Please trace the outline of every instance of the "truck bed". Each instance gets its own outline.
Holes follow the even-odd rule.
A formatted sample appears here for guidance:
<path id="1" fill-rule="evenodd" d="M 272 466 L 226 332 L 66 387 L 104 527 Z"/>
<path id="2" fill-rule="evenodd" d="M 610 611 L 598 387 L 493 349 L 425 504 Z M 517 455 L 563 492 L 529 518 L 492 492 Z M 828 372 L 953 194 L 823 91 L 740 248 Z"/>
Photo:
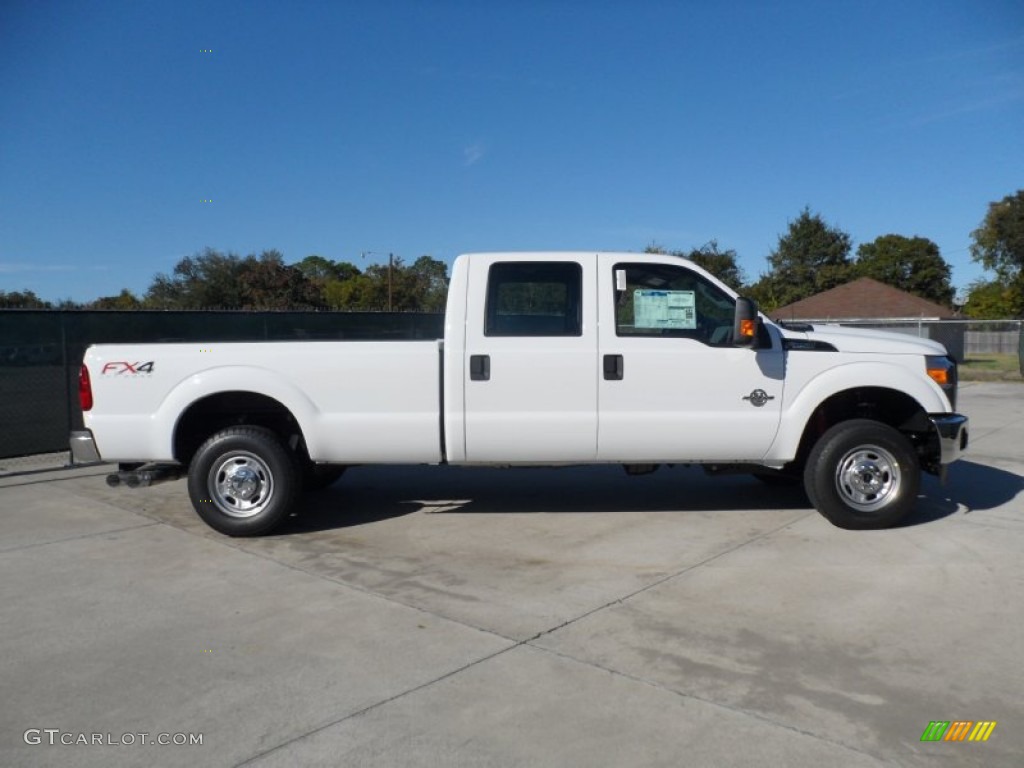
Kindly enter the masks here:
<path id="1" fill-rule="evenodd" d="M 259 390 L 290 404 L 306 438 L 309 455 L 316 462 L 437 463 L 442 457 L 440 414 L 441 361 L 439 341 L 353 342 L 316 342 L 107 345 L 90 349 L 85 362 L 91 370 L 96 407 L 92 414 L 92 426 L 102 438 L 97 447 L 105 459 L 131 461 L 141 456 L 158 460 L 174 459 L 170 437 L 183 410 L 202 396 L 238 388 L 248 381 L 259 381 Z"/>

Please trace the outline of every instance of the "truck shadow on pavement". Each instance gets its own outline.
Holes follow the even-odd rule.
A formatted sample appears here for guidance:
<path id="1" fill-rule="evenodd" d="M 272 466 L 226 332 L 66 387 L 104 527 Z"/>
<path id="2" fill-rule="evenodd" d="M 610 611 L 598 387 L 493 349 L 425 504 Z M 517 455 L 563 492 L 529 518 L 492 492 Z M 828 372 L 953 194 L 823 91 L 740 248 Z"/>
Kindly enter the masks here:
<path id="1" fill-rule="evenodd" d="M 1024 492 L 1024 478 L 1012 472 L 987 465 L 965 460 L 961 460 L 950 466 L 946 486 L 942 485 L 937 478 L 927 475 L 922 479 L 921 490 L 922 496 L 915 511 L 905 520 L 901 527 L 930 523 L 958 512 L 969 514 L 996 510 L 1012 502 Z"/>
<path id="2" fill-rule="evenodd" d="M 749 476 L 708 477 L 698 468 L 664 468 L 651 475 L 628 477 L 616 466 L 569 467 L 556 470 L 540 468 L 497 469 L 418 467 L 357 467 L 330 488 L 305 495 L 298 511 L 274 533 L 281 535 L 333 530 L 368 525 L 420 512 L 430 514 L 553 514 L 657 512 L 688 513 L 739 511 L 813 511 L 801 487 L 767 487 Z M 917 508 L 900 527 L 931 523 L 958 512 L 969 514 L 999 509 L 1024 493 L 1024 478 L 1006 470 L 962 460 L 951 466 L 945 487 L 929 475 L 923 479 Z"/>
<path id="3" fill-rule="evenodd" d="M 812 510 L 801 488 L 769 488 L 748 475 L 709 477 L 699 468 L 667 467 L 649 475 L 629 478 L 618 466 L 590 466 L 586 467 L 493 469 L 487 468 L 395 467 L 362 467 L 353 469 L 331 488 L 305 495 L 299 511 L 275 532 L 279 535 L 337 529 L 365 525 L 419 512 L 430 514 L 534 514 L 663 512 L 680 513 L 755 510 Z"/>

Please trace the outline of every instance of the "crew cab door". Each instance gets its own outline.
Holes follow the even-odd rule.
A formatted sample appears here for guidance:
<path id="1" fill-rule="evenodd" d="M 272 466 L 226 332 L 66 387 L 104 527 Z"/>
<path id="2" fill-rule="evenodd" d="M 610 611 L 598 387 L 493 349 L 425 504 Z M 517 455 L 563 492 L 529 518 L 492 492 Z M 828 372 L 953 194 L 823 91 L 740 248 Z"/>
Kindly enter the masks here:
<path id="1" fill-rule="evenodd" d="M 766 453 L 778 429 L 783 398 L 784 360 L 780 339 L 773 339 L 770 348 L 752 350 L 731 345 L 735 300 L 711 281 L 681 261 L 653 258 L 650 263 L 601 263 L 598 288 L 601 305 L 600 352 L 602 371 L 599 392 L 599 460 L 636 462 L 713 461 L 756 461 Z"/>
<path id="2" fill-rule="evenodd" d="M 594 461 L 597 450 L 597 359 L 596 256 L 584 255 L 570 259 L 539 259 L 535 256 L 491 255 L 473 257 L 467 297 L 464 387 L 465 461 L 470 462 L 525 463 Z"/>

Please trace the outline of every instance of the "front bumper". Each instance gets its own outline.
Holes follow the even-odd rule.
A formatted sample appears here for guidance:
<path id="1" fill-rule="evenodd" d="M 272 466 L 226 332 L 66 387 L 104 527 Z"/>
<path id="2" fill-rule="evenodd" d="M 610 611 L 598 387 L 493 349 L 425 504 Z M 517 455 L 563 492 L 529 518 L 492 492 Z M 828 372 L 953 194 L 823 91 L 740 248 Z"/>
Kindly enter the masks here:
<path id="1" fill-rule="evenodd" d="M 97 448 L 91 430 L 71 431 L 69 441 L 73 462 L 74 464 L 82 464 L 93 463 L 102 461 Z"/>
<path id="2" fill-rule="evenodd" d="M 960 458 L 966 450 L 969 442 L 967 417 L 956 413 L 949 413 L 929 416 L 938 443 L 937 470 L 950 464 Z"/>

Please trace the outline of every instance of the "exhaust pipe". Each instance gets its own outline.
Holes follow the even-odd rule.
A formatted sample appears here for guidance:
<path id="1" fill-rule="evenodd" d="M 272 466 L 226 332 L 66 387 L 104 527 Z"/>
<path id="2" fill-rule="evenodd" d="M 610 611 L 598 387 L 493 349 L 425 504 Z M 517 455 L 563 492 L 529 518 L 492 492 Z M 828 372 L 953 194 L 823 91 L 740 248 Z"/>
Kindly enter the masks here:
<path id="1" fill-rule="evenodd" d="M 148 487 L 172 480 L 179 479 L 184 473 L 184 469 L 179 465 L 158 465 L 143 468 L 109 474 L 106 478 L 107 485 L 111 487 L 117 487 L 123 484 L 132 489 L 143 487 Z"/>

